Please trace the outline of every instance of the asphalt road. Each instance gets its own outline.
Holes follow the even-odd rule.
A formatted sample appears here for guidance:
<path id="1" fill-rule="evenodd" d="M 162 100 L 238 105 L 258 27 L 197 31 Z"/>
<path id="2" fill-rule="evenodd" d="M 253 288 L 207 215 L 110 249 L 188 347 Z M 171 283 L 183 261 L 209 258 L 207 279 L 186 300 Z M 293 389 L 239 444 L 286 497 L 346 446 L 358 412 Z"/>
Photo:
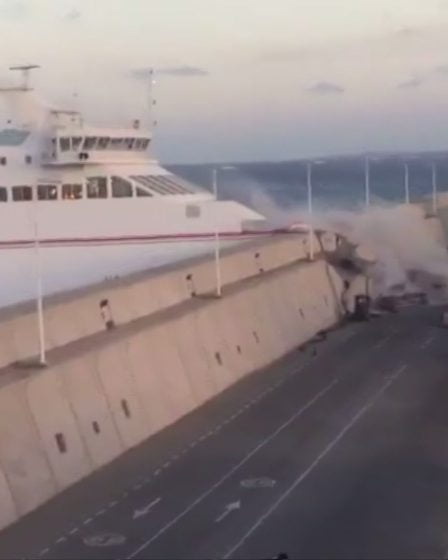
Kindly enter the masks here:
<path id="1" fill-rule="evenodd" d="M 243 380 L 211 402 L 0 534 L 0 557 L 7 558 L 85 559 L 136 558 L 172 559 L 269 558 L 284 551 L 292 558 L 447 558 L 448 545 L 448 332 L 437 327 L 438 309 L 419 308 L 375 320 L 367 324 L 353 324 L 330 334 L 327 340 L 302 351 L 297 351 L 268 369 Z"/>

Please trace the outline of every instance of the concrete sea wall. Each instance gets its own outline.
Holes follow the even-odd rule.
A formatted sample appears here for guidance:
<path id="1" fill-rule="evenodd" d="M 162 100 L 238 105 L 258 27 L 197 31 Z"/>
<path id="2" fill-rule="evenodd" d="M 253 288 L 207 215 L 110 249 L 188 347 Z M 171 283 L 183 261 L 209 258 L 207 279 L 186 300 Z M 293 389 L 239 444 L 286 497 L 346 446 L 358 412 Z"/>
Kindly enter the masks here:
<path id="1" fill-rule="evenodd" d="M 49 346 L 48 367 L 44 369 L 24 368 L 11 363 L 32 357 L 36 351 L 35 316 L 27 306 L 3 313 L 0 326 L 1 356 L 0 395 L 0 527 L 4 527 L 210 399 L 244 376 L 270 363 L 307 340 L 317 332 L 334 324 L 340 318 L 343 283 L 337 273 L 319 256 L 311 263 L 306 257 L 306 238 L 292 236 L 249 244 L 224 255 L 222 265 L 224 285 L 222 298 L 215 298 L 210 293 L 215 286 L 213 259 L 202 259 L 167 270 L 131 278 L 51 300 L 47 306 L 46 320 Z M 107 329 L 99 304 L 108 301 L 106 321 L 112 317 L 116 328 Z M 328 235 L 323 242 L 330 249 L 335 240 Z"/>

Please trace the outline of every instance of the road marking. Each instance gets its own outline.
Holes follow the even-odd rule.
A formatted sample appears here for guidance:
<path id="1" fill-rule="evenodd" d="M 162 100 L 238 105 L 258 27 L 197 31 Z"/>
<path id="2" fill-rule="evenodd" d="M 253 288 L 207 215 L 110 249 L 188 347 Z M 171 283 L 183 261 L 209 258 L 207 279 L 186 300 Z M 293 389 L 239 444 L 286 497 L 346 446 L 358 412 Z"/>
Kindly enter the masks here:
<path id="1" fill-rule="evenodd" d="M 392 336 L 390 335 L 389 335 L 378 342 L 378 343 L 373 346 L 374 349 L 378 349 L 384 346 L 391 340 Z"/>
<path id="2" fill-rule="evenodd" d="M 260 526 L 278 507 L 311 473 L 339 442 L 357 423 L 376 402 L 407 367 L 407 364 L 403 364 L 383 385 L 351 419 L 338 434 L 324 449 L 310 465 L 306 470 L 302 472 L 288 488 L 279 497 L 268 509 L 230 550 L 223 556 L 223 560 L 229 559 L 247 540 Z"/>
<path id="3" fill-rule="evenodd" d="M 134 511 L 132 519 L 135 520 L 141 517 L 145 516 L 161 501 L 161 497 L 157 498 L 147 505 Z"/>
<path id="4" fill-rule="evenodd" d="M 46 554 L 50 551 L 50 548 L 46 548 L 42 550 L 41 550 L 38 555 L 40 557 Z"/>
<path id="5" fill-rule="evenodd" d="M 86 519 L 83 523 L 83 525 L 87 525 L 91 523 L 94 520 L 90 517 Z"/>
<path id="6" fill-rule="evenodd" d="M 424 349 L 426 348 L 434 341 L 435 337 L 436 336 L 430 336 L 420 345 L 420 349 Z"/>
<path id="7" fill-rule="evenodd" d="M 73 535 L 77 533 L 79 529 L 76 527 L 74 528 L 70 531 L 69 532 L 70 535 Z"/>
<path id="8" fill-rule="evenodd" d="M 103 547 L 118 546 L 124 544 L 126 541 L 126 537 L 120 534 L 112 533 L 100 533 L 100 534 L 88 536 L 83 539 L 84 544 L 89 547 Z"/>
<path id="9" fill-rule="evenodd" d="M 259 477 L 257 478 L 245 479 L 240 482 L 240 486 L 250 489 L 255 488 L 273 488 L 276 484 L 276 480 L 272 479 L 268 477 Z"/>
<path id="10" fill-rule="evenodd" d="M 100 510 L 94 514 L 96 515 L 94 516 L 99 516 L 103 515 L 106 511 L 106 509 L 102 509 Z"/>
<path id="11" fill-rule="evenodd" d="M 112 508 L 116 506 L 119 503 L 115 500 L 114 500 L 110 502 L 109 501 L 108 508 Z"/>
<path id="12" fill-rule="evenodd" d="M 60 537 L 60 538 L 56 540 L 56 544 L 58 544 L 62 543 L 66 541 L 66 538 L 64 536 Z"/>
<path id="13" fill-rule="evenodd" d="M 170 460 L 166 461 L 163 465 L 163 468 L 167 469 L 165 468 L 167 468 L 171 465 L 171 461 Z"/>
<path id="14" fill-rule="evenodd" d="M 201 494 L 189 505 L 154 534 L 128 556 L 127 560 L 133 559 L 152 543 L 177 523 L 225 482 L 257 453 L 274 439 L 319 400 L 325 395 L 338 383 L 338 379 L 334 379 L 304 405 L 299 409 L 274 431 L 257 445 L 244 457 L 229 470 L 207 490 Z"/>
<path id="15" fill-rule="evenodd" d="M 155 470 L 153 474 L 154 474 L 155 477 L 159 476 L 161 474 L 161 470 L 160 468 L 156 470 Z"/>
<path id="16" fill-rule="evenodd" d="M 241 501 L 239 500 L 234 502 L 233 502 L 226 505 L 224 511 L 215 519 L 215 523 L 219 523 L 225 519 L 228 515 L 234 511 L 239 510 L 241 507 Z"/>

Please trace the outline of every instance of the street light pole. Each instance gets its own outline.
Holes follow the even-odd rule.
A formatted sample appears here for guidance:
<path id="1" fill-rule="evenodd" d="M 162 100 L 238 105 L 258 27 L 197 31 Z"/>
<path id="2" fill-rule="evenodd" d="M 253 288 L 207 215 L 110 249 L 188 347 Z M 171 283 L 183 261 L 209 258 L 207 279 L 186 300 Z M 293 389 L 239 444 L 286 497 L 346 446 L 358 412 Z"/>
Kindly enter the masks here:
<path id="1" fill-rule="evenodd" d="M 216 285 L 216 296 L 221 298 L 222 294 L 222 280 L 221 276 L 220 255 L 220 241 L 218 224 L 215 225 L 214 243 L 215 263 Z M 216 202 L 218 199 L 218 171 L 216 167 L 212 171 L 212 187 Z"/>
<path id="2" fill-rule="evenodd" d="M 366 210 L 368 210 L 370 206 L 370 161 L 368 156 L 365 156 L 365 206 Z"/>
<path id="3" fill-rule="evenodd" d="M 33 194 L 33 223 L 34 247 L 36 274 L 36 309 L 39 345 L 39 366 L 45 366 L 46 364 L 45 324 L 44 324 L 43 301 L 42 260 L 39 237 L 38 202 L 38 189 L 36 184 Z"/>
<path id="4" fill-rule="evenodd" d="M 432 162 L 431 165 L 432 187 L 432 206 L 433 214 L 436 215 L 438 207 L 438 203 L 437 182 L 437 167 L 435 162 Z"/>
<path id="5" fill-rule="evenodd" d="M 307 192 L 308 214 L 308 236 L 309 252 L 309 256 L 310 260 L 314 260 L 314 238 L 313 215 L 313 211 L 312 178 L 312 162 L 308 161 L 307 164 Z"/>
<path id="6" fill-rule="evenodd" d="M 408 162 L 404 162 L 404 179 L 405 199 L 405 204 L 409 205 L 410 203 L 410 199 L 409 178 L 409 166 Z"/>

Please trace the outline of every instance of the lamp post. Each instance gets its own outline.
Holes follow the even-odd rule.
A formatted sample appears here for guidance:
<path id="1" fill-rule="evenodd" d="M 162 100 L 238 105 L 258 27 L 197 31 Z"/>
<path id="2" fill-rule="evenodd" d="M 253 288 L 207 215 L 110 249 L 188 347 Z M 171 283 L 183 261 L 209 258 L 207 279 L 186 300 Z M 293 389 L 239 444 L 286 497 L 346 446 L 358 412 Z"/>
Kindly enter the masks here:
<path id="1" fill-rule="evenodd" d="M 312 167 L 313 163 L 310 161 L 308 161 L 306 166 L 307 172 L 307 196 L 308 218 L 308 234 L 309 256 L 310 260 L 314 260 L 314 238 L 313 215 L 313 203 L 312 180 Z"/>
<path id="2" fill-rule="evenodd" d="M 410 203 L 410 199 L 409 178 L 409 166 L 408 162 L 404 161 L 403 163 L 404 173 L 404 186 L 405 204 L 409 205 Z"/>
<path id="3" fill-rule="evenodd" d="M 313 175 L 313 165 L 321 165 L 325 163 L 324 161 L 320 160 L 310 160 L 306 162 L 306 168 L 307 198 L 308 224 L 308 238 L 309 256 L 310 260 L 314 260 L 315 253 L 314 246 L 314 235 L 313 212 L 313 185 L 312 181 Z"/>
<path id="4" fill-rule="evenodd" d="M 368 155 L 365 156 L 364 166 L 365 184 L 364 183 L 365 191 L 365 206 L 366 210 L 368 210 L 370 206 L 370 159 Z"/>
<path id="5" fill-rule="evenodd" d="M 222 296 L 222 278 L 221 274 L 220 253 L 220 240 L 219 227 L 218 223 L 215 224 L 214 239 L 215 270 L 216 284 L 216 289 L 215 293 L 218 298 Z M 232 170 L 237 168 L 233 166 L 222 166 L 218 168 L 216 167 L 212 169 L 212 191 L 216 201 L 218 201 L 218 170 Z"/>
<path id="6" fill-rule="evenodd" d="M 433 161 L 431 164 L 431 169 L 432 191 L 432 210 L 434 215 L 436 215 L 438 207 L 438 203 L 437 180 L 437 167 L 436 162 Z"/>

